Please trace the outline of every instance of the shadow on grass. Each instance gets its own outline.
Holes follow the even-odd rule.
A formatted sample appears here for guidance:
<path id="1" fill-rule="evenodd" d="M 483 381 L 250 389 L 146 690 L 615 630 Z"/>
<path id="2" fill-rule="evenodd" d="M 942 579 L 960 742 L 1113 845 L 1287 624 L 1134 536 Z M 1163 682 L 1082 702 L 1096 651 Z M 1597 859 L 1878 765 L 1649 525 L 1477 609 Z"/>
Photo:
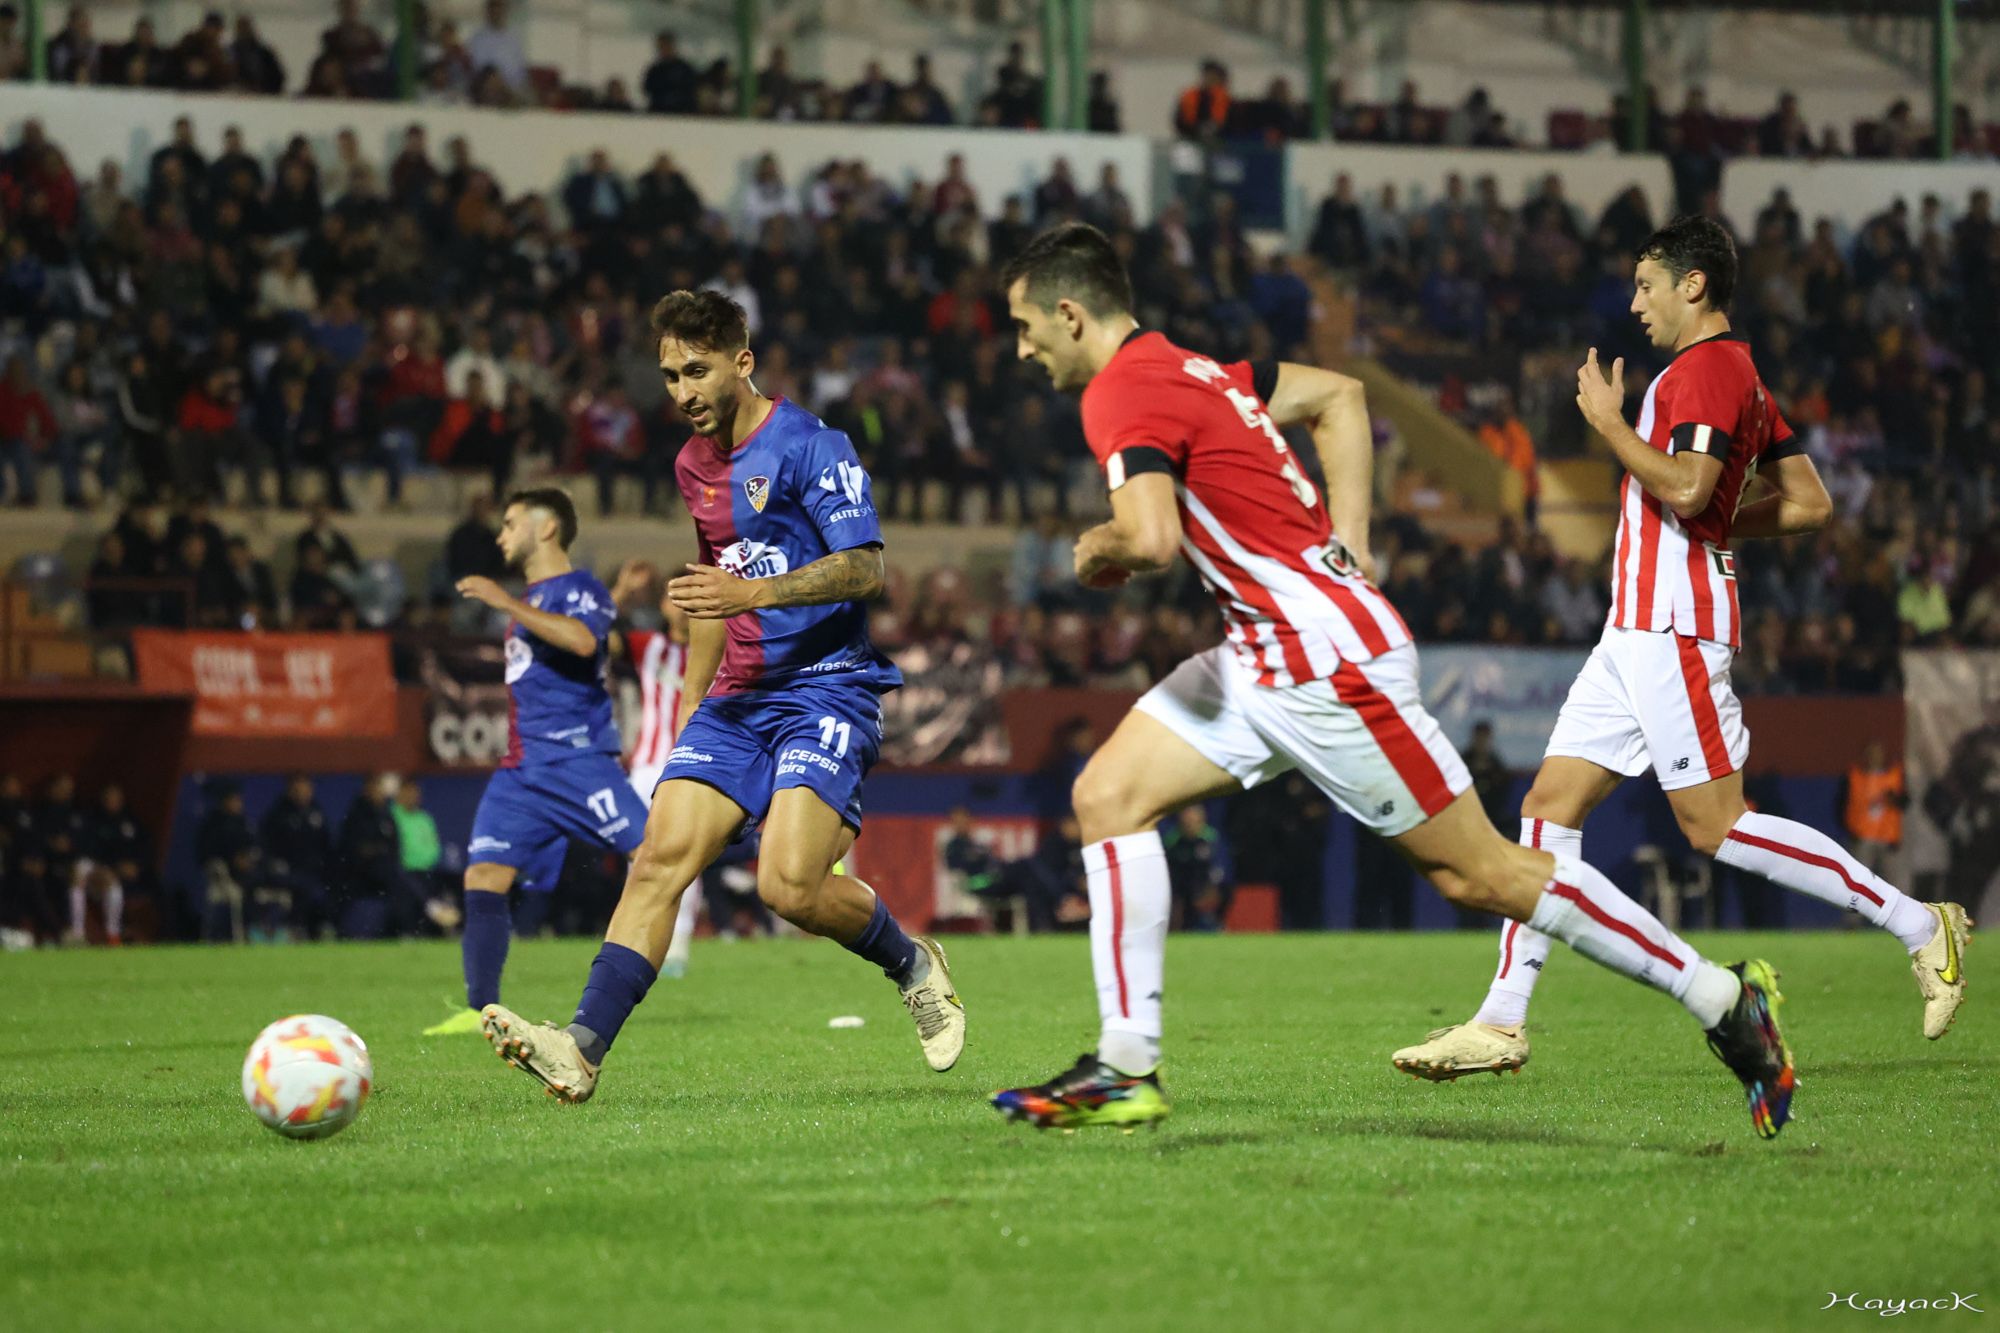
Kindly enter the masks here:
<path id="1" fill-rule="evenodd" d="M 1725 1141 L 1671 1143 L 1635 1141 L 1628 1135 L 1609 1134 L 1594 1136 L 1509 1121 L 1448 1121 L 1431 1118 L 1401 1118 L 1381 1116 L 1357 1116 L 1316 1123 L 1321 1131 L 1340 1135 L 1385 1137 L 1483 1145 L 1515 1145 L 1563 1150 L 1590 1149 L 1619 1152 L 1640 1151 L 1696 1158 L 1720 1156 L 1730 1151 L 1731 1145 Z"/>

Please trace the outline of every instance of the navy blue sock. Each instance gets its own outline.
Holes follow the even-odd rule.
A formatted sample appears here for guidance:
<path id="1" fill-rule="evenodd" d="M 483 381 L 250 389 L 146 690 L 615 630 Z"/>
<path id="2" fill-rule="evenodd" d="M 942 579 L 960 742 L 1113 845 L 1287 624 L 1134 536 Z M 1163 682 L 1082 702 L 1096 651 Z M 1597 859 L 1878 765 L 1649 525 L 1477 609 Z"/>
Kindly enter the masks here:
<path id="1" fill-rule="evenodd" d="M 571 1026 L 572 1035 L 577 1035 L 585 1056 L 593 1065 L 601 1062 L 623 1024 L 657 978 L 657 971 L 642 955 L 623 946 L 606 941 L 593 962 L 588 981 Z"/>
<path id="2" fill-rule="evenodd" d="M 509 949 L 511 919 L 507 894 L 482 890 L 469 890 L 464 893 L 465 919 L 461 943 L 467 1002 L 472 1009 L 479 1009 L 499 1001 L 501 975 Z"/>
<path id="3" fill-rule="evenodd" d="M 870 921 L 858 937 L 843 947 L 882 968 L 885 974 L 900 983 L 909 973 L 916 959 L 917 946 L 904 932 L 878 896 Z"/>

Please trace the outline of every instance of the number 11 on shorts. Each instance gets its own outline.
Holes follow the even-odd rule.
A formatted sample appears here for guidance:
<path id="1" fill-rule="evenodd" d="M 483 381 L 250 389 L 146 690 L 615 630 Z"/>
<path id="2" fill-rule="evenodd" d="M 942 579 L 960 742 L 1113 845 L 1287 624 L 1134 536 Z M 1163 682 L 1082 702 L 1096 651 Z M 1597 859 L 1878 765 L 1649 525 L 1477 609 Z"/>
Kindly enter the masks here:
<path id="1" fill-rule="evenodd" d="M 829 715 L 820 718 L 820 745 L 823 750 L 832 750 L 837 758 L 845 756 L 851 740 L 851 724 Z"/>

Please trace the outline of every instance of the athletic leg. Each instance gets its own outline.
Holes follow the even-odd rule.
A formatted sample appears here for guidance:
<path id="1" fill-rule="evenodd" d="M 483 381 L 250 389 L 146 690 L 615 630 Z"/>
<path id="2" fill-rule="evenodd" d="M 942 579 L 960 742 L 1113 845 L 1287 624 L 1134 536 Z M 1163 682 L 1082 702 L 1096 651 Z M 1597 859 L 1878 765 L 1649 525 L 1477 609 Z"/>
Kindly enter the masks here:
<path id="1" fill-rule="evenodd" d="M 1613 792 L 1623 776 L 1589 760 L 1570 756 L 1547 756 L 1522 806 L 1520 845 L 1582 859 L 1582 826 L 1591 811 Z M 1500 959 L 1488 993 L 1473 1020 L 1497 1028 L 1517 1029 L 1525 1023 L 1529 1003 L 1551 946 L 1550 938 L 1515 920 L 1502 928 L 1499 950 Z"/>
<path id="2" fill-rule="evenodd" d="M 513 929 L 508 896 L 516 879 L 516 867 L 488 862 L 475 862 L 467 867 L 464 878 L 465 921 L 460 941 L 468 1009 L 475 1012 L 500 999 L 500 984 Z"/>

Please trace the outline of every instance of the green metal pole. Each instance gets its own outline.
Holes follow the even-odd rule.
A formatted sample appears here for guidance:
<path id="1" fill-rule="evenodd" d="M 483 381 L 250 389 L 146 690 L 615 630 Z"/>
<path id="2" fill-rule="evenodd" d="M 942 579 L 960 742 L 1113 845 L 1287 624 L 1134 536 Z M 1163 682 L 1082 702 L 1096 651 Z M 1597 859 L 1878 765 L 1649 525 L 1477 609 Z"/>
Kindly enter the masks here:
<path id="1" fill-rule="evenodd" d="M 1628 99 L 1628 123 L 1626 127 L 1626 146 L 1629 152 L 1644 152 L 1647 148 L 1647 129 L 1649 121 L 1645 72 L 1645 31 L 1648 7 L 1647 0 L 1627 0 L 1623 21 L 1622 44 Z"/>
<path id="2" fill-rule="evenodd" d="M 30 80 L 37 83 L 47 82 L 48 77 L 46 45 L 44 35 L 45 29 L 42 10 L 42 0 L 26 0 L 24 39 L 28 54 L 28 70 Z"/>
<path id="3" fill-rule="evenodd" d="M 1061 89 L 1059 77 L 1068 6 L 1067 0 L 1042 0 L 1043 107 L 1042 122 L 1044 128 L 1055 128 L 1061 125 Z"/>
<path id="4" fill-rule="evenodd" d="M 738 117 L 748 119 L 754 115 L 757 90 L 756 49 L 756 37 L 759 24 L 759 0 L 735 0 L 738 76 Z"/>
<path id="5" fill-rule="evenodd" d="M 1071 129 L 1080 131 L 1088 128 L 1090 54 L 1093 34 L 1093 0 L 1068 0 L 1068 73 L 1069 95 L 1068 121 Z"/>
<path id="6" fill-rule="evenodd" d="M 1331 125 L 1328 72 L 1329 55 L 1328 34 L 1328 0 L 1307 0 L 1305 8 L 1305 53 L 1311 117 L 1310 130 L 1312 139 L 1323 140 L 1329 137 Z"/>
<path id="7" fill-rule="evenodd" d="M 398 36 L 395 56 L 397 96 L 400 101 L 414 100 L 418 82 L 418 45 L 415 27 L 417 0 L 397 0 Z"/>
<path id="8" fill-rule="evenodd" d="M 1950 160 L 1954 153 L 1954 88 L 1953 67 L 1956 51 L 1954 0 L 1938 0 L 1934 32 L 1933 96 L 1937 155 L 1940 160 Z"/>

